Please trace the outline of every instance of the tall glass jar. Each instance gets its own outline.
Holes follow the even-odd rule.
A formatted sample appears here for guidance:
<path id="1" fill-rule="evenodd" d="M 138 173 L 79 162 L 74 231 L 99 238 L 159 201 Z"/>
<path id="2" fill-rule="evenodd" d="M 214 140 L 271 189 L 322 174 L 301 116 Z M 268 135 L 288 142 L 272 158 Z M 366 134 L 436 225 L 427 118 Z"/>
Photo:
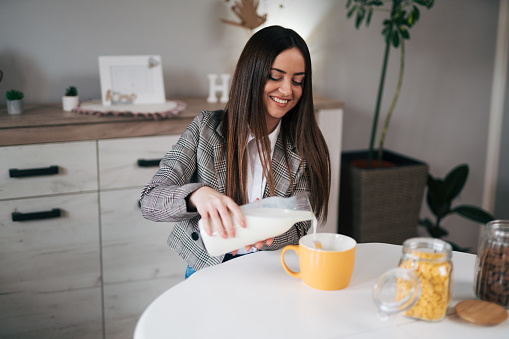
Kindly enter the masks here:
<path id="1" fill-rule="evenodd" d="M 474 293 L 478 299 L 496 303 L 509 309 L 509 220 L 496 220 L 490 222 L 486 225 L 485 229 L 481 236 L 479 243 L 475 269 Z"/>
<path id="2" fill-rule="evenodd" d="M 373 298 L 379 309 L 379 316 L 384 318 L 393 313 L 403 312 L 404 316 L 427 321 L 439 321 L 445 318 L 452 291 L 452 248 L 448 243 L 439 239 L 427 238 L 410 238 L 403 243 L 402 254 L 398 267 L 387 272 L 378 279 L 373 288 Z"/>

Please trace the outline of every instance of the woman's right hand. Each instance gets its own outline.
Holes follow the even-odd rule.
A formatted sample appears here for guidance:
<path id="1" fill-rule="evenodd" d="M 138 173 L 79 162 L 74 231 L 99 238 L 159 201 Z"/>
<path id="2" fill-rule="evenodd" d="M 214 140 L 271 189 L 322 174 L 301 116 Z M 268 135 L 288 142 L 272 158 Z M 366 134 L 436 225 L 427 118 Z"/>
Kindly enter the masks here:
<path id="1" fill-rule="evenodd" d="M 211 236 L 213 232 L 213 228 L 222 238 L 235 237 L 235 230 L 233 224 L 232 215 L 238 222 L 240 226 L 245 228 L 246 224 L 244 216 L 240 208 L 233 199 L 207 186 L 203 186 L 191 194 L 189 198 L 190 203 L 193 205 L 201 216 L 204 228 L 206 233 Z"/>

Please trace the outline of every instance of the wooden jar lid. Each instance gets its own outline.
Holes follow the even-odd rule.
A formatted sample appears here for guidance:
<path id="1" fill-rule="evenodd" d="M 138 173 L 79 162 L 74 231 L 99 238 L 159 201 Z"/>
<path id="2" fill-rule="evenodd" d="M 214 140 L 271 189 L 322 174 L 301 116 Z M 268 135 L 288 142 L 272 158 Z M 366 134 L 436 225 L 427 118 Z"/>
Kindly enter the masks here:
<path id="1" fill-rule="evenodd" d="M 487 326 L 496 325 L 505 321 L 508 317 L 508 313 L 505 308 L 497 304 L 490 302 L 478 300 L 467 300 L 459 302 L 455 307 L 455 310 L 458 316 L 471 323 L 478 325 L 483 325 Z"/>

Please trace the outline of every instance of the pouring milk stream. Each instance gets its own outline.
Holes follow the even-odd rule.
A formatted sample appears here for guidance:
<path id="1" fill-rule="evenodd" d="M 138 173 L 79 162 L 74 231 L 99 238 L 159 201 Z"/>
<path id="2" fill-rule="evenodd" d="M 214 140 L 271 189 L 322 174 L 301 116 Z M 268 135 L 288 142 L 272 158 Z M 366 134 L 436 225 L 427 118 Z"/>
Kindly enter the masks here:
<path id="1" fill-rule="evenodd" d="M 312 220 L 313 233 L 316 233 L 317 220 L 311 209 L 307 193 L 300 193 L 290 198 L 272 197 L 264 199 L 248 204 L 240 206 L 246 221 L 246 228 L 239 227 L 237 220 L 232 215 L 235 231 L 235 237 L 222 238 L 218 233 L 214 231 L 211 237 L 204 231 L 202 219 L 198 224 L 203 242 L 208 253 L 212 256 L 217 256 L 237 250 L 248 245 L 252 245 L 259 241 L 263 241 L 269 238 L 277 236 L 286 232 L 297 222 Z"/>

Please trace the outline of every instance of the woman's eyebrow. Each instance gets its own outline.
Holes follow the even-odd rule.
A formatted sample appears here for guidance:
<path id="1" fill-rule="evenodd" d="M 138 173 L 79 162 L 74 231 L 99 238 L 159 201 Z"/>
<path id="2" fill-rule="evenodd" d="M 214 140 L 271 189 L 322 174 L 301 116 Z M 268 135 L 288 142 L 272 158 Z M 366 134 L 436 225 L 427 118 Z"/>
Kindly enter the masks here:
<path id="1" fill-rule="evenodd" d="M 272 68 L 270 69 L 284 74 L 286 74 L 288 73 L 284 71 L 276 68 Z M 305 72 L 296 72 L 298 73 L 294 73 L 293 75 L 305 75 Z"/>

